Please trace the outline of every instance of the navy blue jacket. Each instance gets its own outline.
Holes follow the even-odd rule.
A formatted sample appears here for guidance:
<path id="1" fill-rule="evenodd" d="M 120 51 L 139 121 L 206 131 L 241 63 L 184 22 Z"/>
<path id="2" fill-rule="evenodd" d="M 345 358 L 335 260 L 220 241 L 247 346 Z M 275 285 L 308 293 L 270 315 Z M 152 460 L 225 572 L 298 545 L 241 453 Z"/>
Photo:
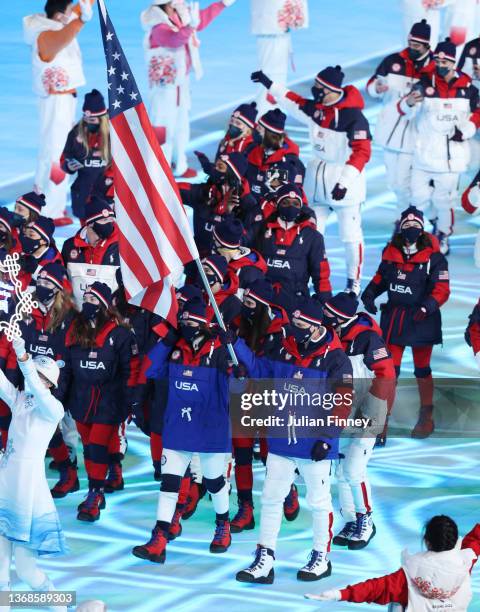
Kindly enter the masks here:
<path id="1" fill-rule="evenodd" d="M 137 383 L 139 367 L 138 350 L 134 335 L 128 328 L 119 325 L 114 321 L 110 321 L 97 333 L 95 348 L 83 348 L 73 342 L 70 329 L 66 339 L 64 386 L 58 388 L 58 394 L 66 409 L 70 411 L 74 419 L 83 423 L 117 424 L 125 420 L 133 405 L 139 401 Z"/>
<path id="2" fill-rule="evenodd" d="M 439 251 L 438 242 L 435 237 L 427 234 L 431 246 L 422 249 L 410 257 L 406 256 L 402 249 L 389 243 L 383 252 L 381 263 L 374 277 L 363 293 L 362 299 L 373 300 L 384 292 L 388 293 L 388 301 L 383 305 L 380 325 L 386 343 L 404 346 L 422 346 L 442 343 L 441 319 L 440 308 L 447 300 L 450 294 L 448 264 L 446 259 Z M 424 320 L 414 321 L 414 315 L 421 306 L 425 308 L 428 316 Z"/>
<path id="3" fill-rule="evenodd" d="M 322 235 L 317 231 L 311 218 L 308 216 L 288 229 L 284 229 L 281 221 L 277 219 L 267 223 L 264 235 L 258 242 L 258 248 L 265 258 L 268 268 L 266 276 L 270 281 L 292 295 L 310 295 L 309 284 L 311 279 L 314 292 L 323 302 L 331 296 L 330 271 L 329 263 L 326 256 L 324 240 Z"/>

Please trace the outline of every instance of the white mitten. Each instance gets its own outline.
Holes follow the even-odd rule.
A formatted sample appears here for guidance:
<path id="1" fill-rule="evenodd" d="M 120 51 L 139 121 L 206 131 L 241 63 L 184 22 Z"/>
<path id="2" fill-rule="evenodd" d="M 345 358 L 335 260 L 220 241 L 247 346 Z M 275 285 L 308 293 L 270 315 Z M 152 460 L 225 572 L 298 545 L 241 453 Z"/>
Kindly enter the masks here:
<path id="1" fill-rule="evenodd" d="M 227 7 L 228 7 L 234 4 L 236 0 L 222 0 L 224 5 Z"/>
<path id="2" fill-rule="evenodd" d="M 12 345 L 17 356 L 18 357 L 23 357 L 26 353 L 26 348 L 25 341 L 21 338 L 14 338 L 12 341 Z"/>
<path id="3" fill-rule="evenodd" d="M 81 10 L 80 19 L 85 23 L 91 20 L 93 15 L 93 11 L 92 6 L 90 0 L 79 0 L 79 6 Z"/>
<path id="4" fill-rule="evenodd" d="M 319 594 L 305 594 L 304 597 L 308 599 L 316 600 L 321 601 L 341 601 L 341 594 L 339 590 L 328 590 L 323 592 Z"/>

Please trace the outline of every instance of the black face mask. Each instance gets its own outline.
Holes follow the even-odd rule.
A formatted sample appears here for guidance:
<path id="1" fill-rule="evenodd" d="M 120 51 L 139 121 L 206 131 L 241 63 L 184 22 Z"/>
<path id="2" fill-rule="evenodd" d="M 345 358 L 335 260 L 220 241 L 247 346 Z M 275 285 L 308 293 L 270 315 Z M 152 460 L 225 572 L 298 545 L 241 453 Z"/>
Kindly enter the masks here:
<path id="1" fill-rule="evenodd" d="M 437 66 L 435 70 L 436 70 L 437 75 L 443 78 L 445 78 L 450 71 L 450 68 L 446 66 Z"/>
<path id="2" fill-rule="evenodd" d="M 242 133 L 242 131 L 240 127 L 234 125 L 230 125 L 228 129 L 227 134 L 230 138 L 234 139 L 239 137 Z"/>
<path id="3" fill-rule="evenodd" d="M 316 103 L 322 103 L 324 99 L 326 94 L 325 90 L 317 88 L 318 87 L 312 87 L 311 90 L 312 95 Z"/>
<path id="4" fill-rule="evenodd" d="M 211 287 L 217 283 L 218 282 L 219 282 L 218 278 L 214 275 L 206 274 L 209 286 Z"/>
<path id="5" fill-rule="evenodd" d="M 297 218 L 299 214 L 299 209 L 294 206 L 285 206 L 279 208 L 279 217 L 286 222 L 294 222 Z"/>
<path id="6" fill-rule="evenodd" d="M 86 320 L 90 321 L 95 319 L 100 309 L 100 306 L 89 302 L 84 302 L 82 306 L 82 311 L 81 311 L 83 316 Z"/>
<path id="7" fill-rule="evenodd" d="M 12 227 L 20 227 L 26 223 L 27 221 L 23 216 L 15 212 L 12 213 L 11 223 L 10 223 Z"/>
<path id="8" fill-rule="evenodd" d="M 29 255 L 33 253 L 41 247 L 41 239 L 33 239 L 21 233 L 20 238 L 20 242 L 22 247 L 23 253 Z"/>
<path id="9" fill-rule="evenodd" d="M 92 223 L 92 227 L 95 232 L 101 239 L 105 239 L 109 238 L 112 234 L 114 229 L 114 224 L 110 222 L 104 224 L 100 224 L 97 222 Z"/>
<path id="10" fill-rule="evenodd" d="M 225 184 L 226 180 L 226 173 L 223 173 L 219 171 L 215 168 L 214 168 L 209 172 L 209 176 L 212 182 L 217 185 L 221 185 Z"/>
<path id="11" fill-rule="evenodd" d="M 408 47 L 408 48 L 407 52 L 409 57 L 412 61 L 416 61 L 417 60 L 421 57 L 422 53 L 420 50 Z"/>
<path id="12" fill-rule="evenodd" d="M 292 325 L 291 328 L 292 333 L 296 341 L 297 345 L 301 344 L 304 345 L 309 341 L 312 334 L 310 330 L 306 329 L 302 329 L 296 326 L 297 325 Z"/>
<path id="13" fill-rule="evenodd" d="M 202 330 L 199 328 L 185 325 L 181 325 L 180 330 L 181 335 L 183 339 L 190 344 L 192 344 L 202 334 Z"/>
<path id="14" fill-rule="evenodd" d="M 54 298 L 58 291 L 58 289 L 53 289 L 45 287 L 46 286 L 37 285 L 35 291 L 36 296 L 39 301 L 44 305 L 49 303 Z"/>
<path id="15" fill-rule="evenodd" d="M 86 123 L 87 128 L 88 132 L 92 133 L 96 133 L 98 132 L 100 128 L 100 124 L 98 124 Z"/>
<path id="16" fill-rule="evenodd" d="M 416 243 L 418 239 L 423 232 L 423 230 L 419 228 L 415 227 L 410 227 L 401 230 L 401 234 L 403 239 L 405 243 L 407 242 L 412 245 Z"/>
<path id="17" fill-rule="evenodd" d="M 9 233 L 5 231 L 0 231 L 0 243 L 5 243 L 9 235 Z"/>

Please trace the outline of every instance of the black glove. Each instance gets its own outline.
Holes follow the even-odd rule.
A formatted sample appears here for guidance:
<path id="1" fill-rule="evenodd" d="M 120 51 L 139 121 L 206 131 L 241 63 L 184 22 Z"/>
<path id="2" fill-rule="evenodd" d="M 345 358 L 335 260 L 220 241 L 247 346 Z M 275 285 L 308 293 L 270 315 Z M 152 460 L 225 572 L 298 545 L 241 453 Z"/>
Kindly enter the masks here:
<path id="1" fill-rule="evenodd" d="M 207 175 L 211 175 L 213 168 L 214 170 L 214 165 L 208 158 L 205 154 L 199 151 L 194 151 L 195 156 L 196 155 L 203 170 Z"/>
<path id="2" fill-rule="evenodd" d="M 378 312 L 378 308 L 376 307 L 374 302 L 374 298 L 364 295 L 361 298 L 365 308 L 369 314 L 375 315 Z"/>
<path id="3" fill-rule="evenodd" d="M 459 142 L 463 142 L 463 134 L 455 125 L 455 130 L 453 136 L 449 139 L 450 141 Z"/>
<path id="4" fill-rule="evenodd" d="M 332 199 L 336 201 L 338 201 L 343 200 L 347 192 L 347 188 L 343 187 L 341 187 L 339 183 L 336 183 L 331 193 Z"/>
<path id="5" fill-rule="evenodd" d="M 225 330 L 221 329 L 219 329 L 218 334 L 218 336 L 222 345 L 233 344 L 237 338 L 236 334 L 233 330 L 229 329 Z"/>
<path id="6" fill-rule="evenodd" d="M 311 450 L 310 456 L 313 461 L 320 461 L 325 459 L 331 449 L 331 445 L 324 441 L 318 440 L 313 446 Z"/>
<path id="7" fill-rule="evenodd" d="M 413 317 L 414 321 L 418 322 L 422 321 L 426 319 L 428 315 L 426 307 L 422 306 L 423 307 L 419 307 L 414 313 Z"/>
<path id="8" fill-rule="evenodd" d="M 273 81 L 270 79 L 260 70 L 261 71 L 256 71 L 251 74 L 251 80 L 256 83 L 261 83 L 266 89 L 270 89 L 271 85 L 272 85 Z"/>

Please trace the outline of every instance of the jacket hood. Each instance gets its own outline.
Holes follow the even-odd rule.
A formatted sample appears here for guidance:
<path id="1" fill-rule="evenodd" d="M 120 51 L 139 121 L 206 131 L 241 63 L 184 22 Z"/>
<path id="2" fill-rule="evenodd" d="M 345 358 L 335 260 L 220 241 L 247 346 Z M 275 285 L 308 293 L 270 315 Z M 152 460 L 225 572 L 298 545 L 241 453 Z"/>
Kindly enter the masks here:
<path id="1" fill-rule="evenodd" d="M 153 4 L 143 11 L 142 12 L 140 17 L 141 23 L 144 29 L 149 29 L 152 27 L 161 23 L 165 23 L 169 22 L 168 16 L 166 15 L 165 11 L 158 6 Z"/>
<path id="2" fill-rule="evenodd" d="M 361 93 L 354 85 L 349 85 L 343 88 L 344 94 L 343 98 L 339 102 L 333 106 L 338 109 L 343 108 L 354 108 L 363 109 L 365 105 L 364 100 Z"/>
<path id="3" fill-rule="evenodd" d="M 411 555 L 405 550 L 402 554 L 402 566 L 417 594 L 431 600 L 437 600 L 448 599 L 454 596 L 468 577 L 472 562 L 476 557 L 472 549 L 460 549 L 461 540 L 459 540 L 456 547 L 452 550 L 441 552 L 423 552 Z"/>
<path id="4" fill-rule="evenodd" d="M 23 18 L 23 29 L 24 39 L 27 44 L 32 45 L 35 41 L 39 33 L 46 31 L 63 29 L 64 25 L 57 21 L 47 18 L 45 14 L 38 13 L 36 14 L 29 15 Z"/>

